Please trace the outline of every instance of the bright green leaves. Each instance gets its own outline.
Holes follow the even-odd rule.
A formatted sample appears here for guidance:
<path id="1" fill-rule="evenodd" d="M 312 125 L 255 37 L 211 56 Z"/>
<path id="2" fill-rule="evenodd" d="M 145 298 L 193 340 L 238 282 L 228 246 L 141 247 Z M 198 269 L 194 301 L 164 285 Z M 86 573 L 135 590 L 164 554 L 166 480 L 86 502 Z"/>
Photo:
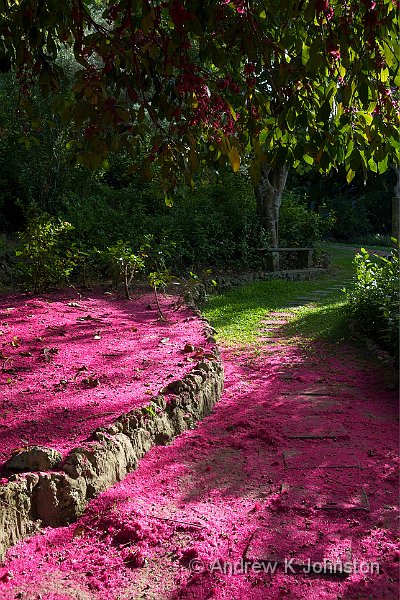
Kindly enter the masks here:
<path id="1" fill-rule="evenodd" d="M 389 77 L 389 69 L 387 68 L 383 68 L 379 73 L 379 79 L 382 83 L 386 83 L 388 81 Z"/>
<path id="2" fill-rule="evenodd" d="M 308 62 L 310 58 L 310 49 L 304 42 L 303 44 L 301 57 L 302 59 L 302 63 L 304 66 L 307 65 Z"/>
<path id="3" fill-rule="evenodd" d="M 172 197 L 168 195 L 168 197 L 166 194 L 164 201 L 165 199 L 165 205 L 170 208 L 173 206 L 174 202 L 173 198 Z"/>
<path id="4" fill-rule="evenodd" d="M 294 108 L 295 107 L 291 107 L 287 113 L 286 118 L 286 123 L 289 130 L 289 131 L 293 131 L 295 127 L 296 119 L 296 112 Z"/>

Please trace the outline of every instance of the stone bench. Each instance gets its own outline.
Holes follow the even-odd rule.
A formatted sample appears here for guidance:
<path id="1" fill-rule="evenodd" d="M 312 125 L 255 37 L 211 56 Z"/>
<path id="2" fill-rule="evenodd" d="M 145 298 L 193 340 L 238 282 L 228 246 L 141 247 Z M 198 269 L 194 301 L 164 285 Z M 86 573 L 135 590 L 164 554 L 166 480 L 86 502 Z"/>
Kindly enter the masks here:
<path id="1" fill-rule="evenodd" d="M 277 247 L 275 248 L 259 248 L 258 251 L 262 256 L 266 257 L 270 256 L 272 260 L 272 271 L 278 271 L 279 269 L 280 255 L 284 254 L 291 255 L 295 255 L 297 260 L 297 268 L 312 268 L 312 260 L 314 249 L 309 247 L 295 248 L 281 248 Z"/>

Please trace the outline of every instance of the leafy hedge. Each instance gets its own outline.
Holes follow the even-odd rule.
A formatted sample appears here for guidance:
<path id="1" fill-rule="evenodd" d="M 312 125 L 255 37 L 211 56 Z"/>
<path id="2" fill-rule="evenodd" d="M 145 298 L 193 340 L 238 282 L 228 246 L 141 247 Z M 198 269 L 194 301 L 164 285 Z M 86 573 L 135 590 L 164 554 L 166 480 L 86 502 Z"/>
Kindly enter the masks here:
<path id="1" fill-rule="evenodd" d="M 147 183 L 139 174 L 134 174 L 127 185 L 116 185 L 122 182 L 118 169 L 114 178 L 112 170 L 89 181 L 85 190 L 77 171 L 75 189 L 64 189 L 55 211 L 43 211 L 41 203 L 33 200 L 22 207 L 24 219 L 18 252 L 21 260 L 13 280 L 24 286 L 39 289 L 61 282 L 68 276 L 70 282 L 89 283 L 116 275 L 106 255 L 122 241 L 131 250 L 130 255 L 140 254 L 140 248 L 146 236 L 151 236 L 153 247 L 173 245 L 174 253 L 164 254 L 166 270 L 177 275 L 208 268 L 224 268 L 228 266 L 240 269 L 250 269 L 262 266 L 258 247 L 268 245 L 268 237 L 259 224 L 253 186 L 245 173 L 234 173 L 227 169 L 221 169 L 218 173 L 204 172 L 193 191 L 182 187 L 178 192 L 173 207 L 166 206 L 164 195 L 156 180 Z M 316 246 L 330 221 L 308 208 L 304 196 L 286 191 L 282 205 L 280 227 L 281 246 Z M 68 231 L 58 230 L 63 223 L 69 223 Z M 0 281 L 5 282 L 0 271 Z"/>
<path id="2" fill-rule="evenodd" d="M 332 227 L 334 220 L 329 211 L 326 211 L 324 217 L 322 212 L 318 213 L 311 210 L 307 207 L 306 198 L 302 199 L 298 194 L 292 191 L 285 191 L 280 213 L 280 226 L 279 230 L 281 247 L 290 247 L 309 246 L 314 247 L 322 238 L 324 234 Z"/>
<path id="3" fill-rule="evenodd" d="M 395 245 L 389 257 L 375 255 L 371 258 L 367 251 L 363 247 L 360 254 L 356 255 L 354 262 L 356 269 L 356 282 L 354 288 L 347 293 L 349 311 L 357 330 L 373 338 L 398 358 L 399 351 L 399 241 L 393 240 Z"/>

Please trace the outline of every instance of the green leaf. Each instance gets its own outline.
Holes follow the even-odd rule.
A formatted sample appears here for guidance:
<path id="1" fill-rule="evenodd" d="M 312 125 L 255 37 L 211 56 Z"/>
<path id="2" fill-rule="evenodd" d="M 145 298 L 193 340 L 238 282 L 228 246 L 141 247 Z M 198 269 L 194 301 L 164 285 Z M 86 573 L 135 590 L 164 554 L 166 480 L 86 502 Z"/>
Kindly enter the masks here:
<path id="1" fill-rule="evenodd" d="M 295 108 L 291 107 L 288 112 L 286 117 L 286 121 L 288 129 L 291 131 L 293 131 L 295 126 L 296 116 Z"/>
<path id="2" fill-rule="evenodd" d="M 265 129 L 261 131 L 259 135 L 259 140 L 260 144 L 264 144 L 265 141 L 269 133 L 269 130 Z"/>
<path id="3" fill-rule="evenodd" d="M 360 100 L 364 107 L 368 106 L 369 100 L 369 87 L 367 81 L 362 81 L 364 82 L 361 82 L 357 89 Z"/>
<path id="4" fill-rule="evenodd" d="M 316 121 L 317 122 L 324 124 L 328 124 L 331 113 L 331 107 L 329 101 L 325 101 L 322 105 L 317 114 Z"/>
<path id="5" fill-rule="evenodd" d="M 228 153 L 228 156 L 233 172 L 238 172 L 240 167 L 240 155 L 236 147 L 234 146 L 233 145 Z"/>
<path id="6" fill-rule="evenodd" d="M 387 68 L 385 68 L 380 71 L 380 79 L 383 83 L 387 82 L 387 81 L 389 77 L 389 69 Z"/>
<path id="7" fill-rule="evenodd" d="M 348 145 L 347 147 L 347 151 L 345 157 L 348 158 L 352 153 L 354 148 L 354 144 L 353 140 L 350 140 Z"/>
<path id="8" fill-rule="evenodd" d="M 351 171 L 357 171 L 357 170 L 361 165 L 361 159 L 359 150 L 355 148 L 351 154 L 350 159 L 350 163 Z"/>
<path id="9" fill-rule="evenodd" d="M 307 45 L 303 44 L 302 51 L 302 64 L 305 65 L 307 64 L 310 58 L 310 49 Z"/>
<path id="10" fill-rule="evenodd" d="M 232 106 L 228 101 L 227 103 L 230 110 L 230 112 L 234 121 L 235 121 L 236 123 L 237 119 L 236 113 Z"/>
<path id="11" fill-rule="evenodd" d="M 385 172 L 387 170 L 388 166 L 388 155 L 386 155 L 383 160 L 379 161 L 377 167 L 378 165 L 378 173 L 381 174 Z"/>

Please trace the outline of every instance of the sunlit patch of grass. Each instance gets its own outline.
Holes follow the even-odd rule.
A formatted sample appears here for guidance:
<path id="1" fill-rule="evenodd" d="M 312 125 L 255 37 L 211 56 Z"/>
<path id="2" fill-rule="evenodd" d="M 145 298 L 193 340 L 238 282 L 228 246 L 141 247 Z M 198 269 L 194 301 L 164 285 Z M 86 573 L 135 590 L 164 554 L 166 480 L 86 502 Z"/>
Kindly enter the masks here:
<path id="1" fill-rule="evenodd" d="M 344 295 L 340 288 L 332 290 L 330 294 L 320 298 L 311 297 L 313 291 L 318 290 L 324 291 L 333 281 L 293 281 L 293 282 L 278 280 L 261 282 L 241 287 L 220 295 L 211 297 L 203 310 L 204 314 L 216 329 L 218 340 L 230 345 L 237 344 L 255 344 L 260 334 L 260 326 L 263 319 L 267 317 L 269 313 L 276 311 L 286 311 L 293 314 L 293 320 L 290 324 L 279 327 L 279 332 L 285 335 L 289 332 L 294 335 L 307 335 L 311 337 L 312 330 L 317 337 L 330 330 L 333 322 L 342 316 L 344 304 Z M 298 296 L 305 297 L 310 297 L 310 301 L 305 300 L 303 306 L 295 311 L 291 309 L 290 305 Z"/>
<path id="2" fill-rule="evenodd" d="M 316 305 L 306 305 L 297 311 L 293 319 L 281 328 L 281 333 L 290 336 L 301 336 L 310 340 L 319 339 L 326 339 L 337 342 L 348 338 L 348 324 L 345 307 L 346 303 L 343 299 L 339 300 L 332 298 L 331 301 L 326 301 L 322 304 Z"/>
<path id="3" fill-rule="evenodd" d="M 346 335 L 345 298 L 341 283 L 345 287 L 344 280 L 351 278 L 353 272 L 352 261 L 354 257 L 354 250 L 347 248 L 330 248 L 332 255 L 333 270 L 329 275 L 317 280 L 305 281 L 267 280 L 236 288 L 224 293 L 210 297 L 202 312 L 217 331 L 218 342 L 228 345 L 260 345 L 260 326 L 269 313 L 276 311 L 284 311 L 292 314 L 292 318 L 288 324 L 279 326 L 276 335 L 302 336 L 309 339 L 321 338 L 335 340 L 345 339 Z M 290 306 L 299 297 L 305 297 L 298 303 L 303 305 L 295 311 Z M 327 295 L 312 294 L 318 291 L 328 291 Z M 269 334 L 262 332 L 262 336 Z"/>

